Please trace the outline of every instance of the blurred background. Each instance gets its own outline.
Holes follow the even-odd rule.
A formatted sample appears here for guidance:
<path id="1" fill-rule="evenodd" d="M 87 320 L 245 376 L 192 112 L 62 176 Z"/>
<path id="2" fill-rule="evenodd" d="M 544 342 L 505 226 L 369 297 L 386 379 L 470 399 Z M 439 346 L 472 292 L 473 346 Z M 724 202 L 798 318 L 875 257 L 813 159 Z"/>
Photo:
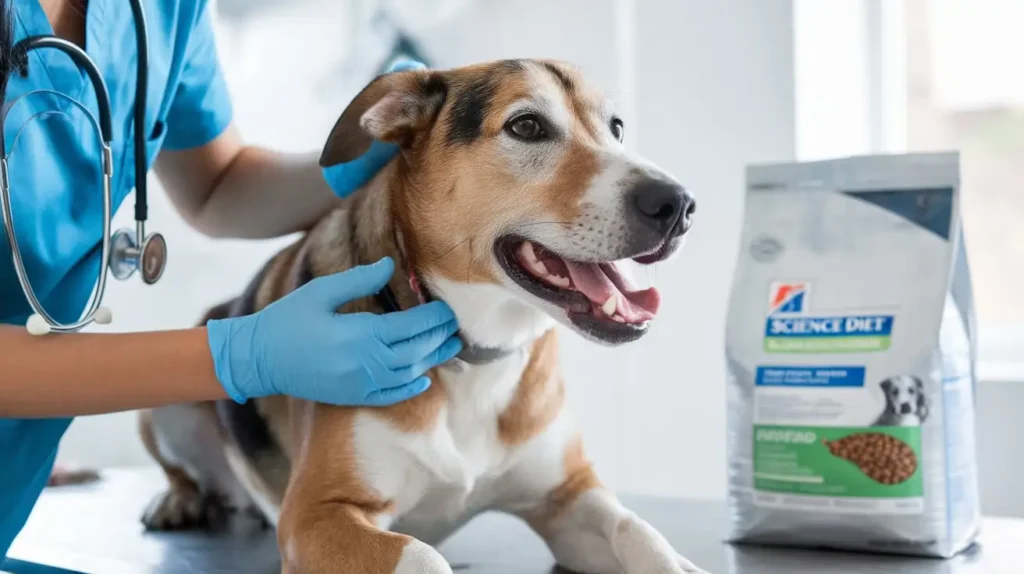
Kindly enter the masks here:
<path id="1" fill-rule="evenodd" d="M 961 150 L 967 247 L 973 270 L 981 337 L 978 432 L 983 508 L 987 514 L 1024 516 L 1024 492 L 1017 487 L 1024 462 L 1024 358 L 1024 78 L 1018 61 L 1024 52 L 1024 2 L 1012 0 L 515 0 L 213 0 L 220 55 L 234 98 L 236 120 L 250 143 L 294 151 L 317 151 L 348 100 L 396 55 L 407 54 L 439 68 L 504 57 L 549 57 L 575 62 L 617 101 L 627 126 L 626 144 L 671 171 L 697 195 L 701 207 L 697 225 L 682 256 L 646 275 L 664 293 L 664 307 L 649 336 L 636 345 L 610 351 L 587 344 L 574 335 L 564 336 L 562 359 L 571 403 L 599 471 L 612 487 L 629 492 L 713 498 L 725 495 L 724 316 L 741 223 L 744 167 L 751 162 L 823 158 L 863 153 L 956 149 Z M 151 184 L 151 226 L 168 236 L 171 260 L 158 286 L 113 282 L 107 288 L 119 331 L 190 327 L 208 306 L 239 292 L 266 258 L 291 238 L 267 242 L 214 241 L 200 236 L 181 223 L 154 180 Z M 64 440 L 59 459 L 91 466 L 150 465 L 137 438 L 134 413 L 78 418 Z M 115 223 L 131 226 L 132 198 L 128 198 Z"/>

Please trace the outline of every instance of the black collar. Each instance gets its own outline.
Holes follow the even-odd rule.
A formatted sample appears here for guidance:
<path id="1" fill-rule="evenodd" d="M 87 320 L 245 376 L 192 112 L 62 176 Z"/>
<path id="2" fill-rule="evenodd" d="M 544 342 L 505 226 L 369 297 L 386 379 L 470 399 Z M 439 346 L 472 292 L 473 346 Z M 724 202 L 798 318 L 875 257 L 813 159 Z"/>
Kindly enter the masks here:
<path id="1" fill-rule="evenodd" d="M 457 358 L 468 364 L 479 365 L 490 363 L 506 357 L 516 352 L 517 348 L 509 349 L 497 347 L 486 347 L 470 344 L 464 342 L 464 346 Z M 296 288 L 307 283 L 313 279 L 313 272 L 307 247 L 302 246 L 297 271 Z M 386 284 L 382 290 L 375 295 L 376 302 L 386 312 L 398 312 L 402 310 L 397 298 L 390 285 Z M 423 303 L 432 300 L 430 293 L 410 275 L 410 287 Z"/>
<path id="2" fill-rule="evenodd" d="M 490 363 L 506 357 L 514 353 L 518 349 L 509 349 L 497 347 L 485 347 L 466 343 L 457 358 L 469 364 L 478 365 Z M 383 289 L 375 295 L 378 305 L 386 312 L 397 312 L 402 310 L 390 285 L 385 285 Z M 432 296 L 421 285 L 419 294 L 424 302 L 432 300 Z"/>

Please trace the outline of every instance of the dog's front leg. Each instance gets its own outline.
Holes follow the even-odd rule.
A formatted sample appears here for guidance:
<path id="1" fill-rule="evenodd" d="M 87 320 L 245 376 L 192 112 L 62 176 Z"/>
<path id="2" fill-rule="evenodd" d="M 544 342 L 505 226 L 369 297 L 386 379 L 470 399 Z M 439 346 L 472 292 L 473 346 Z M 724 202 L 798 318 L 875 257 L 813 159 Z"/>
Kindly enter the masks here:
<path id="1" fill-rule="evenodd" d="M 599 486 L 582 493 L 557 516 L 536 529 L 544 537 L 560 565 L 585 574 L 667 574 L 700 573 L 705 572 L 676 552 L 666 539 L 648 523 L 622 505 L 614 495 Z"/>
<path id="2" fill-rule="evenodd" d="M 575 441 L 570 443 L 562 464 L 563 470 L 559 481 L 553 486 L 540 491 L 541 501 L 528 505 L 528 510 L 518 512 L 545 540 L 560 565 L 583 574 L 665 574 L 706 573 L 678 553 L 658 531 L 623 505 L 616 496 L 601 485 L 591 465 L 583 457 L 581 445 Z M 529 479 L 520 474 L 524 487 Z"/>
<path id="3" fill-rule="evenodd" d="M 277 528 L 283 574 L 453 574 L 446 560 L 432 547 L 410 536 L 383 530 L 378 523 L 393 511 L 393 500 L 407 485 L 409 459 L 385 441 L 361 447 L 358 436 L 376 437 L 383 434 L 377 422 L 370 426 L 374 432 L 359 433 L 356 410 L 295 402 L 293 406 L 293 425 L 302 431 L 293 435 L 295 442 L 290 481 L 284 496 Z M 366 460 L 371 454 L 379 464 L 375 468 L 377 480 L 373 482 L 364 471 Z M 376 421 L 368 417 L 363 423 Z"/>
<path id="4" fill-rule="evenodd" d="M 453 574 L 448 562 L 432 547 L 412 537 L 381 530 L 374 523 L 377 513 L 370 509 L 342 502 L 321 502 L 310 508 L 298 506 L 283 511 L 278 530 L 279 545 L 282 555 L 282 574 Z"/>

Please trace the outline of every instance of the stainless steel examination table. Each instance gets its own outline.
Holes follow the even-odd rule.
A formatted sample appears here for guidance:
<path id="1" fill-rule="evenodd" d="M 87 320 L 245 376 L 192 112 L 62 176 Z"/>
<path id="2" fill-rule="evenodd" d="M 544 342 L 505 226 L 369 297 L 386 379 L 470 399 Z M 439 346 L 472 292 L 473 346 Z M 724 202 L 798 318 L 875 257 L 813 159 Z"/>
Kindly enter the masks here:
<path id="1" fill-rule="evenodd" d="M 10 559 L 92 574 L 256 574 L 280 572 L 275 538 L 271 531 L 245 530 L 220 534 L 145 534 L 138 517 L 152 496 L 165 486 L 164 478 L 155 471 L 108 471 L 101 482 L 90 485 L 49 489 L 41 498 L 29 522 L 9 552 Z M 827 574 L 832 573 L 969 574 L 1024 573 L 1024 520 L 987 518 L 979 544 L 952 560 L 899 558 L 820 551 L 789 550 L 723 544 L 727 512 L 722 502 L 632 497 L 624 500 L 656 527 L 686 556 L 714 574 Z M 439 548 L 458 574 L 551 574 L 562 571 L 553 568 L 553 559 L 541 541 L 517 519 L 491 514 L 478 517 Z M 14 562 L 14 573 L 28 565 Z"/>

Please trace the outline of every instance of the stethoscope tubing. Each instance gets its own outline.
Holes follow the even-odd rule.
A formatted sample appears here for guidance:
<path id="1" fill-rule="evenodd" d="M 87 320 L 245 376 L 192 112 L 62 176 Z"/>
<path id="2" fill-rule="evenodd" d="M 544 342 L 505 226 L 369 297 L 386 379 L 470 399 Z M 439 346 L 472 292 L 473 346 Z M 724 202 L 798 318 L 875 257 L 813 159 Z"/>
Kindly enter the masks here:
<path id="1" fill-rule="evenodd" d="M 31 285 L 21 254 L 20 246 L 14 230 L 7 159 L 5 151 L 0 158 L 0 206 L 5 232 L 11 251 L 17 277 L 20 285 L 34 312 L 43 318 L 49 326 L 49 330 L 56 332 L 73 332 L 81 329 L 93 322 L 102 301 L 102 295 L 105 289 L 111 249 L 113 159 L 109 138 L 101 142 L 102 152 L 103 196 L 103 228 L 100 272 L 91 302 L 81 319 L 73 323 L 67 324 L 60 323 L 47 313 Z M 103 128 L 81 103 L 59 92 L 48 90 L 42 91 L 63 98 L 86 113 L 93 125 L 102 135 Z M 107 134 L 111 130 L 108 115 Z M 106 96 L 106 87 L 101 85 L 102 90 Z M 15 141 L 20 137 L 20 131 Z"/>
<path id="2" fill-rule="evenodd" d="M 148 79 L 148 30 L 140 0 L 129 0 L 135 25 L 137 53 L 136 87 L 133 114 L 135 181 L 136 202 L 135 207 L 136 228 L 134 242 L 129 234 L 119 231 L 115 239 L 112 235 L 112 180 L 113 170 L 112 147 L 113 135 L 109 93 L 98 68 L 85 51 L 73 43 L 52 35 L 30 36 L 18 42 L 12 49 L 14 60 L 25 75 L 28 65 L 28 55 L 34 49 L 55 48 L 71 58 L 79 69 L 85 71 L 94 89 L 99 115 L 98 121 L 83 104 L 63 94 L 49 90 L 39 90 L 28 93 L 48 92 L 64 98 L 83 111 L 100 134 L 102 151 L 103 195 L 103 220 L 101 265 L 92 300 L 78 322 L 61 324 L 47 313 L 31 286 L 13 225 L 7 150 L 2 128 L 7 115 L 17 99 L 4 109 L 0 121 L 0 207 L 17 277 L 27 300 L 35 313 L 29 320 L 28 329 L 34 334 L 78 331 L 90 323 L 110 323 L 110 311 L 100 306 L 105 292 L 108 269 L 119 279 L 127 278 L 144 263 L 145 248 L 149 240 L 145 231 L 145 223 L 148 216 L 146 129 L 146 114 Z M 162 272 L 162 259 L 158 272 L 149 278 L 144 274 L 146 283 L 156 282 Z M 156 234 L 160 248 L 166 249 L 162 237 Z M 115 264 L 111 265 L 111 255 L 115 257 Z"/>
<path id="3" fill-rule="evenodd" d="M 134 111 L 134 150 L 136 203 L 135 204 L 135 220 L 143 229 L 148 216 L 147 169 L 147 154 L 145 145 L 147 140 L 146 125 L 146 108 L 148 100 L 148 28 L 140 0 L 130 0 L 137 42 L 136 90 Z M 141 246 L 144 236 L 139 236 L 138 240 Z"/>

